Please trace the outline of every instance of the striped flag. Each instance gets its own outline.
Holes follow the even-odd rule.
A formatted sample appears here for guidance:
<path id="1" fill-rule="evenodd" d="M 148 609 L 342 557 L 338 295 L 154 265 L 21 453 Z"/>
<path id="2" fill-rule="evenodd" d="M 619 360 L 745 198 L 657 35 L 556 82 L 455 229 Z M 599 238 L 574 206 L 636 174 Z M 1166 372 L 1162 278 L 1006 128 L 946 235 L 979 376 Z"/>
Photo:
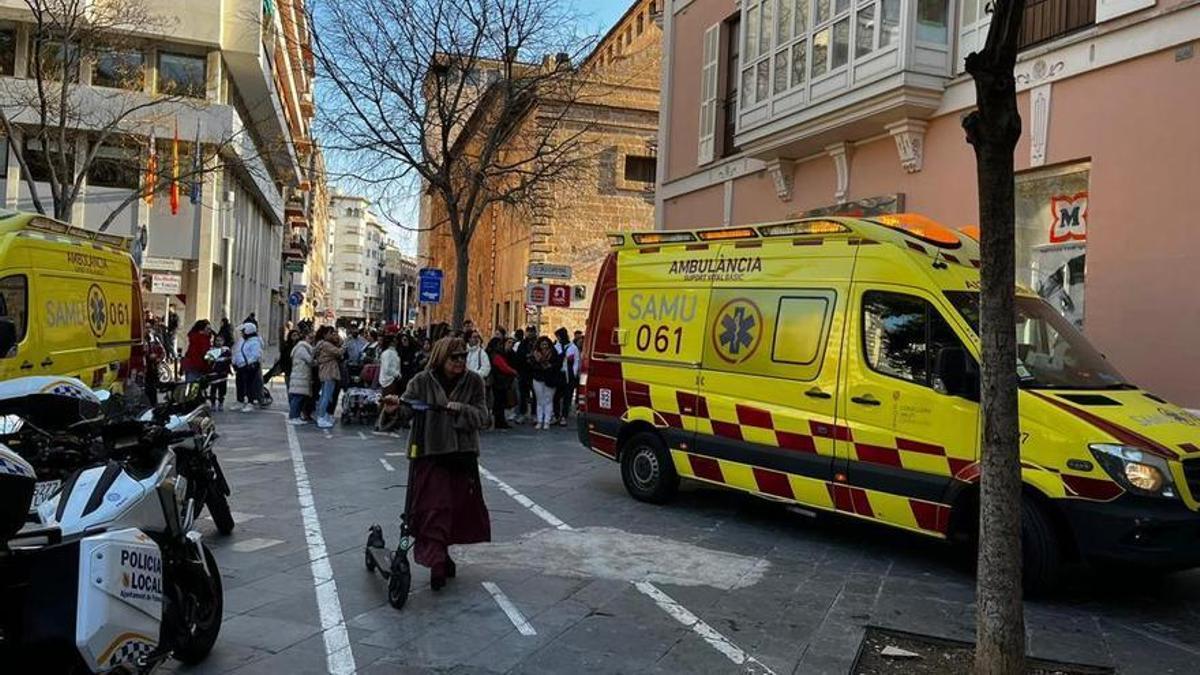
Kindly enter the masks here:
<path id="1" fill-rule="evenodd" d="M 152 128 L 149 140 L 149 151 L 144 186 L 145 193 L 144 198 L 145 202 L 148 206 L 152 206 L 154 202 L 154 197 L 158 180 L 158 158 L 157 153 L 156 138 Z"/>
<path id="2" fill-rule="evenodd" d="M 199 119 L 197 121 L 195 141 L 193 146 L 192 169 L 192 176 L 189 200 L 191 204 L 196 205 L 200 204 L 202 193 L 203 178 L 202 171 L 202 154 L 200 140 L 200 128 Z"/>
<path id="3" fill-rule="evenodd" d="M 172 149 L 172 177 L 170 187 L 170 209 L 172 215 L 177 215 L 179 208 L 179 150 L 178 121 L 176 117 L 174 128 L 174 133 Z"/>

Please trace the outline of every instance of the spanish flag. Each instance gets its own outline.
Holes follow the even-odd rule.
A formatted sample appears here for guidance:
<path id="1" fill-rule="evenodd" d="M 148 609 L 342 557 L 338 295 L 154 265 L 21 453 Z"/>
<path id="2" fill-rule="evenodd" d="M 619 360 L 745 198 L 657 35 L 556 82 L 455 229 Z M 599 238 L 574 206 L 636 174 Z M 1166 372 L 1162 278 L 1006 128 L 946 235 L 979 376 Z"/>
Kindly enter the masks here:
<path id="1" fill-rule="evenodd" d="M 153 130 L 151 130 L 149 141 L 149 153 L 147 161 L 144 188 L 144 197 L 145 203 L 149 206 L 153 206 L 158 179 L 158 162 L 156 140 Z"/>
<path id="2" fill-rule="evenodd" d="M 172 215 L 177 215 L 179 208 L 179 149 L 178 122 L 176 117 L 175 123 L 172 150 L 172 176 L 170 188 L 170 209 Z"/>

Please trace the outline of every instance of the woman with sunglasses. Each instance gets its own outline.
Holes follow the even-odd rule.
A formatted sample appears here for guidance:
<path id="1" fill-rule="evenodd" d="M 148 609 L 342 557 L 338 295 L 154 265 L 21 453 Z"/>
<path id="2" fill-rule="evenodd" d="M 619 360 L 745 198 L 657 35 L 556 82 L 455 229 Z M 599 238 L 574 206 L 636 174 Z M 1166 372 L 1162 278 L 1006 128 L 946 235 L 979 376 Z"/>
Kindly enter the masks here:
<path id="1" fill-rule="evenodd" d="M 479 432 L 488 422 L 484 383 L 478 374 L 468 371 L 466 364 L 468 349 L 462 338 L 448 337 L 439 340 L 431 349 L 427 366 L 408 383 L 402 400 L 424 417 L 424 424 L 414 424 L 408 441 L 409 469 L 407 519 L 415 534 L 414 561 L 431 569 L 431 588 L 439 591 L 456 574 L 456 566 L 448 553 L 448 545 L 490 541 L 490 520 L 483 499 L 478 470 Z"/>

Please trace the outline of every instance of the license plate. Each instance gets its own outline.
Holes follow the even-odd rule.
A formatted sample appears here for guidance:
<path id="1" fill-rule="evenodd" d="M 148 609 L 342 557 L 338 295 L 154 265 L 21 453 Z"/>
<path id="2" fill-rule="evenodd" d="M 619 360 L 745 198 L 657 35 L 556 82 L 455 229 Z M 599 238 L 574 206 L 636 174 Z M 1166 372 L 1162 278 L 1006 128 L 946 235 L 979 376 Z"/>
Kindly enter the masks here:
<path id="1" fill-rule="evenodd" d="M 61 489 L 61 480 L 53 480 L 51 481 L 43 481 L 36 483 L 32 501 L 31 508 L 35 508 L 51 498 Z"/>

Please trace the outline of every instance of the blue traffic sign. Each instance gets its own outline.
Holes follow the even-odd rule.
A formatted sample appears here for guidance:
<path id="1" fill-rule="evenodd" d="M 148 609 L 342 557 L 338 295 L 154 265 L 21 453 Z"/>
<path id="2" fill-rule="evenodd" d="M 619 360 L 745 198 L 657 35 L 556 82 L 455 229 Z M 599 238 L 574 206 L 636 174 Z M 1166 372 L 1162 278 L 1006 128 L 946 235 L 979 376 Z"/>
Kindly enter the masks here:
<path id="1" fill-rule="evenodd" d="M 440 302 L 442 293 L 442 285 L 443 271 L 438 268 L 424 268 L 419 271 L 419 302 L 424 303 L 436 304 Z"/>
<path id="2" fill-rule="evenodd" d="M 304 294 L 298 291 L 295 291 L 289 294 L 288 303 L 292 308 L 299 307 L 303 302 Z"/>

